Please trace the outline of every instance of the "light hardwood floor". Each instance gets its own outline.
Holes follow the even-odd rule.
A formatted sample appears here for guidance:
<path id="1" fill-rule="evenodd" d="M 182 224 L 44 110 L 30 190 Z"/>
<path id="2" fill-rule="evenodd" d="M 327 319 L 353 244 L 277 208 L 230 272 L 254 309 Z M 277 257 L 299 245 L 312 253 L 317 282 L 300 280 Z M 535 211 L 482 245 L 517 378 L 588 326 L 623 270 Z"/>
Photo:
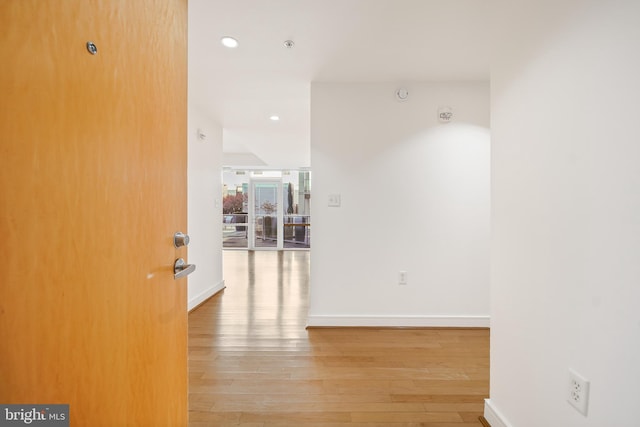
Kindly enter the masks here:
<path id="1" fill-rule="evenodd" d="M 224 264 L 226 289 L 189 314 L 189 383 L 190 427 L 215 426 L 273 427 L 277 426 L 326 427 L 352 426 L 381 427 L 419 426 L 430 427 L 481 427 L 478 417 L 483 412 L 483 399 L 489 396 L 489 331 L 485 329 L 389 329 L 367 328 L 305 329 L 309 281 L 309 252 L 262 252 L 224 251 Z"/>

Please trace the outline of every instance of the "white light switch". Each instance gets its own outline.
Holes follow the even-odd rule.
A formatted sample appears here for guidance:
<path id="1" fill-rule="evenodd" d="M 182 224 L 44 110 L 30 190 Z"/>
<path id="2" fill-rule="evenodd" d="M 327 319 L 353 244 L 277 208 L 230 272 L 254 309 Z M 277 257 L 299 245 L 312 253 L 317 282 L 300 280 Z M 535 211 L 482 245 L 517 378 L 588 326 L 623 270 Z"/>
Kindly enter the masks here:
<path id="1" fill-rule="evenodd" d="M 330 194 L 328 197 L 328 206 L 331 207 L 340 207 L 341 203 L 341 198 L 340 194 Z"/>

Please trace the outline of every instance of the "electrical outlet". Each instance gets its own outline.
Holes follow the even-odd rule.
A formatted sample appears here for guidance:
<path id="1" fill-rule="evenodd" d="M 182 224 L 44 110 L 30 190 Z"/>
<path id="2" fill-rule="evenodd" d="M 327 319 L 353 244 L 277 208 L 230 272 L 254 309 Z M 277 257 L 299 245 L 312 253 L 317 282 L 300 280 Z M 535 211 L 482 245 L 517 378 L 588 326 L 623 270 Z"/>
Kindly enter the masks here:
<path id="1" fill-rule="evenodd" d="M 407 272 L 405 271 L 400 271 L 399 274 L 399 279 L 398 283 L 401 285 L 406 285 L 407 283 Z"/>
<path id="2" fill-rule="evenodd" d="M 567 401 L 581 413 L 586 416 L 587 415 L 589 392 L 589 381 L 577 373 L 570 369 L 569 372 L 569 379 Z"/>

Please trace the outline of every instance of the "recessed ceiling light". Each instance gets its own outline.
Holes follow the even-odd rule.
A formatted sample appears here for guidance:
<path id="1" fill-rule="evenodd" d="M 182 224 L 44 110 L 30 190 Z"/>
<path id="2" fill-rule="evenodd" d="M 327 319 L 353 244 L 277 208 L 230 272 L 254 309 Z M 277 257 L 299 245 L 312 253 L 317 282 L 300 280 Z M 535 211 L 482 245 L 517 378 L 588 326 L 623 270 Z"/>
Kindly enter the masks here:
<path id="1" fill-rule="evenodd" d="M 235 38 L 229 36 L 225 36 L 221 38 L 221 43 L 226 47 L 230 48 L 234 48 L 238 47 L 239 43 L 238 42 Z"/>
<path id="2" fill-rule="evenodd" d="M 271 119 L 269 120 L 275 121 L 279 121 L 280 119 L 280 117 L 276 115 L 273 115 L 269 117 Z"/>

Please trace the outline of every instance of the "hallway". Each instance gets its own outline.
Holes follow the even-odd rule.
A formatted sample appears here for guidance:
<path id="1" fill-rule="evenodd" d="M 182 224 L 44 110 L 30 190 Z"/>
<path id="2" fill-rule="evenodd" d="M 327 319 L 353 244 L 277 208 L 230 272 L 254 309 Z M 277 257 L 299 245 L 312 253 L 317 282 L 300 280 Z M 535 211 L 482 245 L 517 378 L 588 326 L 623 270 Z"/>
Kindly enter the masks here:
<path id="1" fill-rule="evenodd" d="M 489 385 L 489 331 L 485 329 L 383 329 L 371 328 L 305 329 L 308 306 L 309 274 L 309 251 L 266 252 L 224 251 L 224 275 L 227 288 L 189 314 L 189 427 L 214 426 L 249 426 L 262 427 L 285 426 L 375 426 L 478 427 Z"/>

